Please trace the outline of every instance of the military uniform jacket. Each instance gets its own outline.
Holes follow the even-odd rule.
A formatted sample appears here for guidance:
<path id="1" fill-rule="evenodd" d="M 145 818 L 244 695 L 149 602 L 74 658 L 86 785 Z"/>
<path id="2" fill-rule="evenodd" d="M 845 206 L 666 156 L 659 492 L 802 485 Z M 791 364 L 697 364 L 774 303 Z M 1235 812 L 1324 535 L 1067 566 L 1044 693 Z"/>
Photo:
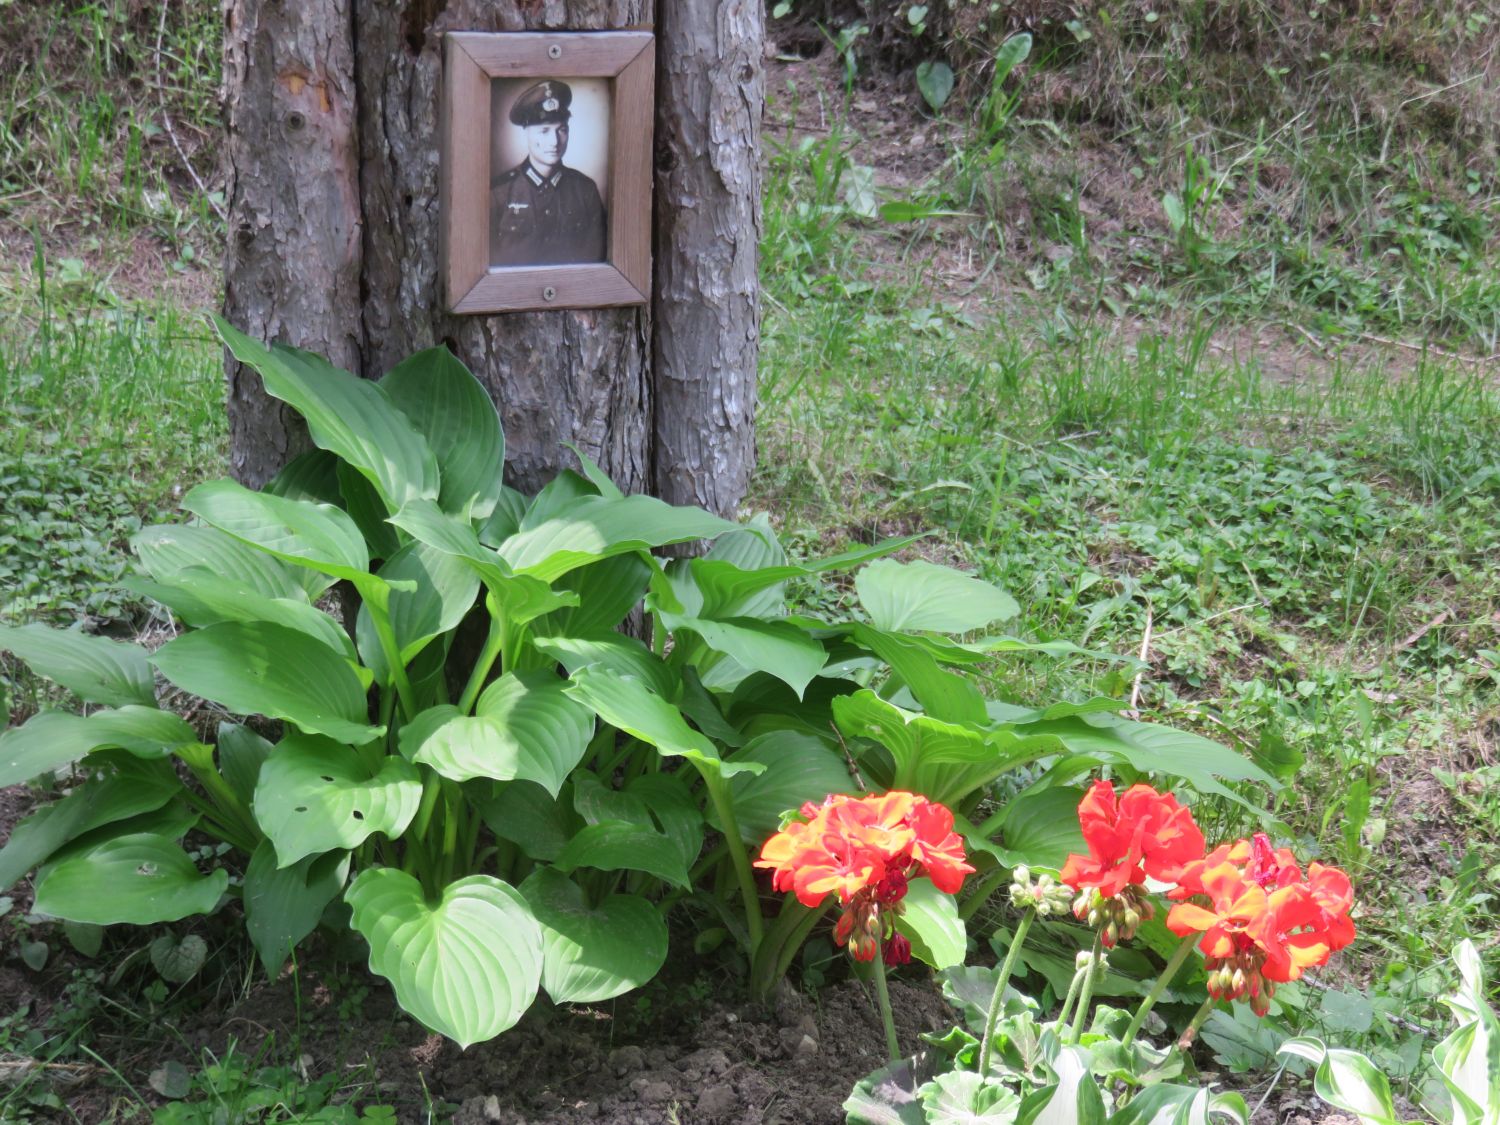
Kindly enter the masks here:
<path id="1" fill-rule="evenodd" d="M 574 169 L 559 165 L 549 177 L 543 178 L 528 161 L 503 174 L 491 187 L 491 264 L 497 266 L 517 266 L 604 262 L 606 258 L 606 222 L 604 209 L 594 180 Z"/>

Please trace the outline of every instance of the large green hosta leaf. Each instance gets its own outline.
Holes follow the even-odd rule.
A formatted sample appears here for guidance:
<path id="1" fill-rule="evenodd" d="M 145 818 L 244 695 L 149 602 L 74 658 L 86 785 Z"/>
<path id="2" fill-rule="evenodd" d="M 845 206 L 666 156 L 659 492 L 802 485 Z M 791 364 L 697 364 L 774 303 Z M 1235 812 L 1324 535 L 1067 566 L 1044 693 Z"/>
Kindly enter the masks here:
<path id="1" fill-rule="evenodd" d="M 220 318 L 215 318 L 222 338 L 236 358 L 259 372 L 270 395 L 288 403 L 305 419 L 315 445 L 331 451 L 364 474 L 379 491 L 392 513 L 414 497 L 438 498 L 439 474 L 436 460 L 425 439 L 378 385 L 336 368 L 321 356 L 280 345 L 266 346 L 240 332 Z"/>
<path id="2" fill-rule="evenodd" d="M 134 592 L 147 596 L 172 610 L 182 620 L 195 627 L 201 628 L 227 621 L 264 621 L 305 633 L 354 660 L 358 656 L 346 632 L 327 614 L 308 603 L 299 589 L 296 597 L 270 598 L 236 579 L 224 577 L 201 567 L 190 567 L 177 572 L 163 583 L 140 579 L 129 580 L 124 584 Z"/>
<path id="3" fill-rule="evenodd" d="M 828 658 L 822 645 L 797 626 L 784 621 L 762 621 L 751 618 L 715 620 L 672 614 L 662 614 L 662 623 L 675 634 L 685 631 L 695 634 L 704 647 L 731 659 L 740 669 L 728 686 L 732 687 L 752 671 L 764 672 L 784 681 L 801 697 L 808 683 L 819 674 Z M 719 686 L 705 669 L 704 680 L 711 686 Z M 698 659 L 695 663 L 703 670 L 707 663 Z"/>
<path id="4" fill-rule="evenodd" d="M 159 525 L 143 529 L 131 538 L 131 546 L 147 571 L 157 582 L 167 582 L 178 573 L 191 568 L 200 568 L 273 599 L 314 596 L 329 584 L 323 576 L 301 567 L 292 567 L 215 527 L 180 525 Z"/>
<path id="5" fill-rule="evenodd" d="M 384 757 L 378 772 L 372 775 L 361 757 L 351 748 L 317 736 L 292 736 L 281 741 L 261 767 L 253 806 L 258 824 L 275 845 L 279 866 L 286 867 L 305 857 L 337 849 L 351 850 L 377 831 L 393 838 L 401 835 L 414 816 L 421 799 L 422 784 L 415 767 L 400 757 Z"/>
<path id="6" fill-rule="evenodd" d="M 900 709 L 867 689 L 833 701 L 833 712 L 838 725 L 846 736 L 866 738 L 885 746 L 896 766 L 892 787 L 921 793 L 938 802 L 952 805 L 1008 770 L 1061 748 L 1057 740 L 1043 736 L 1025 737 L 1005 728 L 988 730 L 968 724 L 951 723 Z"/>
<path id="7" fill-rule="evenodd" d="M 993 622 L 1014 617 L 1020 612 L 1017 604 L 1007 593 L 973 576 L 921 560 L 909 563 L 882 560 L 869 564 L 854 577 L 859 600 L 876 628 L 888 631 L 963 633 L 980 631 Z"/>
<path id="8" fill-rule="evenodd" d="M 344 896 L 353 911 L 352 925 L 370 943 L 370 969 L 390 981 L 401 1006 L 421 1023 L 464 1046 L 492 1038 L 514 1025 L 533 1001 L 542 978 L 543 933 L 521 893 L 492 877 L 477 874 L 448 884 L 437 903 L 431 905 L 417 879 L 391 868 L 370 868 L 361 872 Z"/>
<path id="9" fill-rule="evenodd" d="M 101 711 L 87 717 L 54 711 L 38 713 L 22 726 L 0 732 L 0 786 L 17 784 L 72 763 L 96 750 L 116 747 L 142 758 L 162 758 L 178 747 L 197 741 L 194 730 L 178 716 L 152 708 L 133 706 Z"/>
<path id="10" fill-rule="evenodd" d="M 128 759 L 119 763 L 115 773 L 88 781 L 63 799 L 42 807 L 15 826 L 0 855 L 0 891 L 5 891 L 70 841 L 94 829 L 162 808 L 182 787 L 171 767 L 163 763 L 132 762 Z"/>
<path id="11" fill-rule="evenodd" d="M 401 362 L 380 380 L 379 386 L 424 437 L 440 468 L 441 485 L 439 503 L 445 511 L 476 520 L 486 519 L 494 510 L 501 494 L 505 447 L 500 419 L 491 398 L 470 371 L 444 346 L 423 350 Z"/>
<path id="12" fill-rule="evenodd" d="M 637 495 L 616 499 L 585 495 L 567 506 L 558 516 L 513 536 L 502 544 L 499 552 L 514 570 L 551 582 L 577 567 L 605 558 L 671 544 L 711 538 L 737 529 L 737 525 L 697 508 L 672 506 L 652 497 Z"/>
<path id="13" fill-rule="evenodd" d="M 560 871 L 571 871 L 581 866 L 602 870 L 627 870 L 644 872 L 686 890 L 690 884 L 688 867 L 681 850 L 672 838 L 654 828 L 632 822 L 609 820 L 585 826 L 569 841 L 554 863 Z"/>
<path id="14" fill-rule="evenodd" d="M 707 556 L 687 563 L 698 592 L 687 610 L 703 617 L 743 616 L 758 617 L 780 615 L 782 603 L 780 588 L 786 581 L 856 566 L 900 549 L 921 537 L 914 536 L 891 540 L 812 562 L 787 564 L 778 544 L 773 550 L 766 538 L 770 528 L 759 531 L 752 527 L 721 536 Z"/>
<path id="15" fill-rule="evenodd" d="M 1002 845 L 975 839 L 974 827 L 965 821 L 959 825 L 970 845 L 991 852 L 1008 868 L 1023 864 L 1060 871 L 1070 853 L 1085 853 L 1086 847 L 1076 813 L 1082 793 L 1078 788 L 1060 786 L 1027 792 L 1011 800 L 994 826 L 1001 832 Z"/>
<path id="16" fill-rule="evenodd" d="M 379 736 L 384 730 L 367 722 L 366 692 L 368 684 L 343 655 L 302 632 L 264 622 L 226 622 L 184 635 L 158 650 L 152 659 L 166 677 L 184 690 L 213 701 L 238 714 L 262 714 L 289 721 L 306 731 L 325 734 L 342 742 L 360 744 Z"/>
<path id="17" fill-rule="evenodd" d="M 549 635 L 533 637 L 533 642 L 538 649 L 559 663 L 571 674 L 591 665 L 599 665 L 621 676 L 637 678 L 647 684 L 651 691 L 666 699 L 677 698 L 681 691 L 681 682 L 677 673 L 641 641 L 617 632 L 603 632 L 581 635 Z"/>
<path id="18" fill-rule="evenodd" d="M 266 839 L 256 849 L 245 872 L 243 894 L 246 928 L 268 975 L 274 979 L 291 951 L 316 927 L 326 907 L 344 888 L 350 865 L 349 853 L 334 852 L 326 855 L 310 856 L 288 867 L 278 867 L 274 845 Z"/>
<path id="19" fill-rule="evenodd" d="M 652 903 L 636 895 L 614 894 L 592 908 L 581 890 L 571 879 L 554 869 L 540 868 L 519 887 L 542 929 L 544 954 L 542 984 L 555 1003 L 590 1003 L 612 998 L 650 981 L 664 963 L 668 950 L 668 928 Z"/>
<path id="20" fill-rule="evenodd" d="M 926 877 L 912 881 L 903 902 L 903 913 L 898 917 L 897 928 L 911 941 L 913 956 L 937 969 L 945 969 L 962 963 L 966 952 L 966 930 L 953 896 L 939 891 Z"/>
<path id="21" fill-rule="evenodd" d="M 269 493 L 252 491 L 232 481 L 220 480 L 199 484 L 185 496 L 181 505 L 218 529 L 277 558 L 334 579 L 362 580 L 368 577 L 369 553 L 363 534 L 348 514 L 334 506 L 286 499 Z M 313 597 L 322 592 L 332 581 L 324 581 L 308 591 Z"/>
<path id="22" fill-rule="evenodd" d="M 1223 781 L 1252 781 L 1276 790 L 1282 787 L 1277 780 L 1249 758 L 1198 734 L 1170 727 L 1131 721 L 1107 714 L 1084 714 L 1061 719 L 1037 722 L 1016 728 L 1022 733 L 1035 731 L 1056 738 L 1070 753 L 1085 754 L 1107 762 L 1121 762 L 1140 773 L 1155 773 L 1185 781 L 1202 793 L 1213 793 L 1227 797 L 1261 816 L 1262 810 L 1225 785 Z"/>
<path id="23" fill-rule="evenodd" d="M 414 500 L 391 518 L 391 522 L 427 546 L 460 559 L 478 575 L 498 607 L 495 611 L 512 627 L 520 626 L 546 614 L 578 603 L 578 594 L 567 590 L 555 590 L 546 582 L 531 576 L 513 574 L 508 564 L 482 543 L 470 523 L 443 512 L 432 501 Z"/>
<path id="24" fill-rule="evenodd" d="M 26 663 L 33 673 L 54 681 L 88 702 L 117 706 L 135 704 L 155 708 L 154 681 L 145 650 L 133 645 L 75 631 L 52 629 L 39 623 L 16 628 L 0 626 L 0 651 L 9 651 Z"/>
<path id="25" fill-rule="evenodd" d="M 806 802 L 820 802 L 830 794 L 854 791 L 856 787 L 843 756 L 825 740 L 801 731 L 773 731 L 755 738 L 732 756 L 735 763 L 755 762 L 765 767 L 761 774 L 743 774 L 732 778 L 729 784 L 740 833 L 747 843 L 758 845 L 779 829 L 783 812 L 800 808 Z"/>
<path id="26" fill-rule="evenodd" d="M 655 747 L 663 755 L 685 757 L 699 768 L 727 777 L 740 772 L 760 772 L 765 768 L 758 763 L 723 762 L 711 740 L 689 726 L 677 708 L 653 693 L 643 681 L 621 676 L 598 665 L 582 668 L 572 677 L 567 690 L 569 694 L 595 711 L 605 722 Z"/>
<path id="27" fill-rule="evenodd" d="M 454 706 L 439 706 L 422 713 L 401 733 L 402 749 L 412 760 L 427 764 L 444 776 L 460 782 L 482 777 L 502 781 L 519 779 L 537 782 L 555 797 L 564 781 L 583 756 L 594 728 L 592 712 L 565 692 L 566 683 L 547 671 L 502 674 L 479 698 L 474 717 L 462 716 Z"/>
<path id="28" fill-rule="evenodd" d="M 377 573 L 379 578 L 392 586 L 387 599 L 387 612 L 402 660 L 408 663 L 435 637 L 456 628 L 474 604 L 480 585 L 479 577 L 460 558 L 417 542 L 407 544 L 386 560 Z M 388 679 L 385 661 L 368 604 L 361 607 L 355 628 L 360 650 L 367 664 L 383 682 Z M 405 589 L 405 583 L 415 583 L 415 589 Z"/>
<path id="29" fill-rule="evenodd" d="M 203 876 L 174 839 L 146 832 L 117 837 L 44 866 L 36 881 L 35 912 L 71 921 L 105 925 L 119 923 L 143 925 L 174 921 L 213 910 L 228 885 L 228 874 L 223 868 Z"/>

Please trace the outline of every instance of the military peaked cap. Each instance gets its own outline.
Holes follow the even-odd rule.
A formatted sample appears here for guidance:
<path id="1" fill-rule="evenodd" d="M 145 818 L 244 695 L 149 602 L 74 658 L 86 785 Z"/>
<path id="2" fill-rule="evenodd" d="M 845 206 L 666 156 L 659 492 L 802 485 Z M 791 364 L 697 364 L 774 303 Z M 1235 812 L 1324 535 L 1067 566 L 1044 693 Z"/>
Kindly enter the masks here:
<path id="1" fill-rule="evenodd" d="M 523 127 L 550 123 L 563 124 L 569 120 L 572 91 L 568 84 L 555 80 L 546 80 L 529 88 L 518 97 L 510 109 L 509 118 L 512 123 Z"/>

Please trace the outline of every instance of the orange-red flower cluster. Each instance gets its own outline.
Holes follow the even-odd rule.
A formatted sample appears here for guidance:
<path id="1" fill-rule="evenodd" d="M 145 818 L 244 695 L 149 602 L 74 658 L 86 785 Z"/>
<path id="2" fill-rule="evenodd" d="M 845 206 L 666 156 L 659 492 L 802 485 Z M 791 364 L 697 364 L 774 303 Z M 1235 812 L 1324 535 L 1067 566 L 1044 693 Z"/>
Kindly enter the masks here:
<path id="1" fill-rule="evenodd" d="M 1352 886 L 1344 871 L 1313 862 L 1304 875 L 1289 849 L 1273 849 L 1264 833 L 1220 847 L 1184 872 L 1181 883 L 1169 896 L 1182 899 L 1205 894 L 1209 907 L 1181 901 L 1168 913 L 1167 926 L 1179 936 L 1203 933 L 1199 946 L 1205 955 L 1211 995 L 1224 999 L 1247 998 L 1256 1014 L 1266 1014 L 1275 984 L 1298 979 L 1306 968 L 1326 963 L 1331 953 L 1348 946 L 1356 934 L 1349 913 L 1353 901 Z"/>
<path id="2" fill-rule="evenodd" d="M 1190 813 L 1171 796 L 1138 783 L 1117 798 L 1111 782 L 1095 782 L 1079 805 L 1079 817 L 1089 855 L 1069 855 L 1060 878 L 1079 892 L 1074 914 L 1098 928 L 1106 947 L 1132 935 L 1143 920 L 1154 916 L 1144 883 L 1147 877 L 1176 885 L 1167 892 L 1175 902 L 1166 924 L 1179 937 L 1201 932 L 1211 996 L 1226 999 L 1246 998 L 1256 1014 L 1266 1014 L 1276 983 L 1298 979 L 1306 968 L 1326 963 L 1331 953 L 1348 946 L 1356 934 L 1349 914 L 1353 899 L 1351 882 L 1344 871 L 1313 862 L 1304 873 L 1290 849 L 1275 849 L 1264 834 L 1222 845 L 1205 855 L 1205 841 Z M 1188 900 L 1205 897 L 1207 906 Z"/>
<path id="3" fill-rule="evenodd" d="M 806 822 L 793 821 L 767 841 L 754 865 L 773 870 L 773 889 L 793 892 L 804 906 L 818 907 L 832 892 L 845 908 L 835 928 L 835 939 L 860 960 L 872 960 L 885 939 L 888 956 L 909 957 L 909 943 L 894 941 L 894 920 L 911 879 L 927 876 L 944 893 L 955 894 L 973 868 L 965 860 L 962 839 L 953 830 L 953 815 L 947 808 L 910 792 L 894 791 L 863 797 L 831 795 L 820 805 L 809 802 L 800 811 Z"/>

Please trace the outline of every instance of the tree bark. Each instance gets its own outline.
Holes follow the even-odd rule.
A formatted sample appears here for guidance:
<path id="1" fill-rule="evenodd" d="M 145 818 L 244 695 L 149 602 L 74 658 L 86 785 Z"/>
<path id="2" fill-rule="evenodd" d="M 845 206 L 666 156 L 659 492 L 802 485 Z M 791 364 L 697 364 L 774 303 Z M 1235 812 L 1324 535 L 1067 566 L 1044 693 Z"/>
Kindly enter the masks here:
<path id="1" fill-rule="evenodd" d="M 561 443 L 574 442 L 629 492 L 650 491 L 731 514 L 744 494 L 753 455 L 754 384 L 758 321 L 755 275 L 759 221 L 762 0 L 227 0 L 226 77 L 233 163 L 227 316 L 252 334 L 324 352 L 345 368 L 375 379 L 415 350 L 444 343 L 481 378 L 501 412 L 507 435 L 507 481 L 530 493 L 575 459 Z M 439 273 L 438 148 L 443 33 L 450 31 L 655 28 L 658 36 L 656 297 L 645 307 L 457 317 L 446 314 Z M 235 473 L 257 485 L 301 447 L 280 406 L 266 399 L 254 377 L 230 368 Z M 294 132 L 304 146 L 287 144 L 289 73 L 307 74 L 295 94 L 334 106 Z"/>
<path id="2" fill-rule="evenodd" d="M 361 257 L 359 169 L 350 0 L 281 4 L 250 0 L 225 0 L 225 82 L 228 164 L 225 317 L 256 338 L 296 345 L 325 355 L 335 364 L 358 371 L 362 336 L 359 320 Z M 304 426 L 289 409 L 264 394 L 258 374 L 226 359 L 232 471 L 243 483 L 256 488 L 309 444 Z"/>
<path id="3" fill-rule="evenodd" d="M 761 116 L 764 100 L 764 6 L 761 0 L 661 0 L 658 25 L 658 76 L 654 371 L 655 493 L 669 502 L 702 506 L 722 515 L 733 515 L 746 491 L 755 459 L 754 428 L 759 327 L 758 245 L 761 233 Z"/>

